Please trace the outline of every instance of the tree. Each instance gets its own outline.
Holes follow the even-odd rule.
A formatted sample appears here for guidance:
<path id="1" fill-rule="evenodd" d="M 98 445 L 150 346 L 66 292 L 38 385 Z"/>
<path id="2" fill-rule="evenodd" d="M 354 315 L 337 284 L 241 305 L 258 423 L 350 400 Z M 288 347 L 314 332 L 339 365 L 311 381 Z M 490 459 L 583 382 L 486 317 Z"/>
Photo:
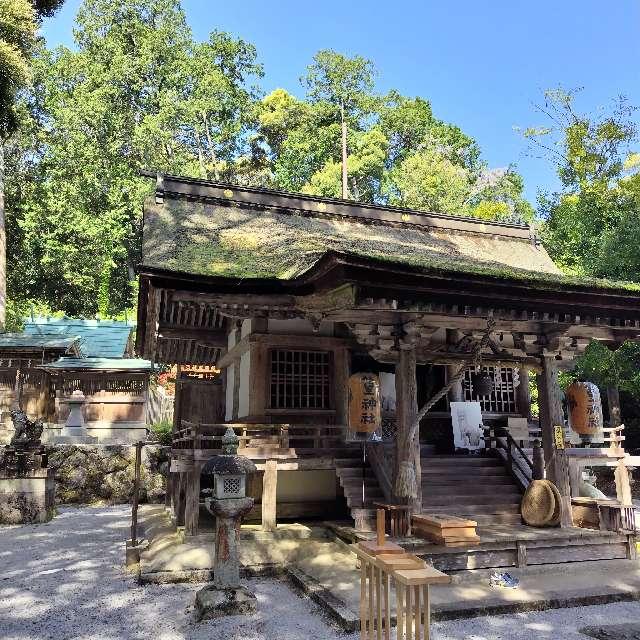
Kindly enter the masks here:
<path id="1" fill-rule="evenodd" d="M 374 70 L 372 62 L 360 56 L 349 58 L 331 50 L 321 50 L 314 56 L 313 63 L 308 67 L 306 76 L 302 78 L 308 89 L 308 96 L 312 102 L 324 101 L 335 106 L 339 112 L 341 134 L 342 198 L 348 198 L 348 163 L 347 134 L 348 122 L 357 123 L 370 107 L 372 97 Z"/>
<path id="2" fill-rule="evenodd" d="M 10 239 L 10 251 L 23 257 L 9 282 L 13 294 L 43 300 L 74 315 L 114 315 L 131 306 L 135 300 L 134 267 L 139 260 L 142 201 L 151 186 L 138 173 L 144 168 L 232 181 L 243 154 L 249 156 L 248 134 L 251 129 L 256 93 L 250 80 L 261 73 L 252 45 L 215 31 L 205 43 L 195 43 L 178 2 L 171 0 L 86 0 L 77 14 L 76 49 L 62 47 L 51 53 L 42 50 L 36 61 L 34 92 L 24 100 L 35 105 L 32 117 L 39 122 L 40 154 L 26 198 L 11 202 L 14 234 Z"/>
<path id="3" fill-rule="evenodd" d="M 17 130 L 18 118 L 16 104 L 18 93 L 28 85 L 31 79 L 30 58 L 36 39 L 38 21 L 44 16 L 52 15 L 62 2 L 61 0 L 0 0 L 0 329 L 4 329 L 6 317 L 6 245 L 4 179 L 5 171 L 5 146 L 9 137 Z"/>
<path id="4" fill-rule="evenodd" d="M 545 102 L 539 108 L 549 122 L 549 126 L 526 129 L 523 133 L 537 152 L 542 152 L 556 167 L 562 186 L 559 192 L 542 194 L 539 200 L 539 211 L 544 220 L 543 239 L 552 257 L 566 272 L 623 279 L 640 280 L 640 264 L 630 244 L 634 238 L 640 237 L 640 220 L 638 216 L 640 197 L 640 181 L 637 157 L 632 151 L 637 139 L 637 129 L 631 118 L 633 110 L 623 98 L 615 102 L 612 109 L 595 116 L 579 113 L 575 106 L 577 91 L 552 90 L 545 93 Z"/>

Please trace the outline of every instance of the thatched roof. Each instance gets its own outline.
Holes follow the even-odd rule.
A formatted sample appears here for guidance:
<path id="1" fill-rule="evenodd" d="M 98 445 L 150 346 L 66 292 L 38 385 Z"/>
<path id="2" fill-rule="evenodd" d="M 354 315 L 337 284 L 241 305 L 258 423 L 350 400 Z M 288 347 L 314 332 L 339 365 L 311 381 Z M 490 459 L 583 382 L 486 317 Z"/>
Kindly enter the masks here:
<path id="1" fill-rule="evenodd" d="M 512 274 L 519 271 L 526 278 L 538 273 L 556 277 L 561 273 L 527 226 L 501 224 L 484 221 L 327 199 L 178 178 L 162 177 L 160 190 L 145 202 L 142 267 L 208 276 L 291 279 L 308 270 L 329 250 L 417 266 L 475 273 Z"/>

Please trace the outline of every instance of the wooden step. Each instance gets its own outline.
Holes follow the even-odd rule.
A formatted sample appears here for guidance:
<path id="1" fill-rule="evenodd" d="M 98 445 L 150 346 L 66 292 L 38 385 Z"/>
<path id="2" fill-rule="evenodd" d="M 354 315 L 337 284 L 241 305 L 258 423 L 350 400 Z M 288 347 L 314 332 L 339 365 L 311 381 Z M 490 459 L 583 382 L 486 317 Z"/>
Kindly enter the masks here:
<path id="1" fill-rule="evenodd" d="M 472 495 L 470 496 L 457 496 L 449 498 L 445 496 L 433 497 L 423 497 L 422 501 L 423 507 L 439 506 L 440 510 L 446 510 L 447 507 L 454 508 L 458 511 L 468 506 L 483 507 L 485 511 L 494 505 L 507 505 L 519 507 L 521 501 L 519 496 L 508 496 Z"/>
<path id="2" fill-rule="evenodd" d="M 482 494 L 500 494 L 513 492 L 521 496 L 521 492 L 512 482 L 496 483 L 489 483 L 485 484 L 481 483 L 443 483 L 439 484 L 429 481 L 422 481 L 422 487 L 423 495 L 459 495 Z"/>
<path id="3" fill-rule="evenodd" d="M 446 483 L 465 482 L 473 481 L 475 482 L 490 483 L 507 478 L 511 483 L 514 480 L 505 471 L 486 469 L 482 469 L 474 470 L 473 474 L 459 471 L 455 472 L 442 472 L 432 469 L 430 470 L 422 470 L 421 477 L 422 482 Z"/>
<path id="4" fill-rule="evenodd" d="M 494 457 L 464 456 L 428 456 L 426 457 L 421 457 L 421 461 L 428 466 L 456 466 L 460 467 L 462 465 L 465 467 L 488 466 L 495 466 L 502 467 L 503 465 L 499 459 Z"/>

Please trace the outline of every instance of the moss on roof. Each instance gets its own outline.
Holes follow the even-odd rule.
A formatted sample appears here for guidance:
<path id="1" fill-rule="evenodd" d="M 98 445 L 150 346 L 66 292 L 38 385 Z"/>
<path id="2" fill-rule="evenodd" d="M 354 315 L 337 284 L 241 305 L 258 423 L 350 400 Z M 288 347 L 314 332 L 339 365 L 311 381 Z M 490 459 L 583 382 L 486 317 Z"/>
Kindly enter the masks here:
<path id="1" fill-rule="evenodd" d="M 640 285 L 566 276 L 553 262 L 543 247 L 524 239 L 449 229 L 394 225 L 386 223 L 369 224 L 348 219 L 301 215 L 290 212 L 241 207 L 236 204 L 223 205 L 164 196 L 164 202 L 158 205 L 152 197 L 146 201 L 143 240 L 143 266 L 200 275 L 236 278 L 262 278 L 291 279 L 308 270 L 329 250 L 424 268 L 431 270 L 496 276 L 511 279 L 593 287 L 640 290 Z"/>

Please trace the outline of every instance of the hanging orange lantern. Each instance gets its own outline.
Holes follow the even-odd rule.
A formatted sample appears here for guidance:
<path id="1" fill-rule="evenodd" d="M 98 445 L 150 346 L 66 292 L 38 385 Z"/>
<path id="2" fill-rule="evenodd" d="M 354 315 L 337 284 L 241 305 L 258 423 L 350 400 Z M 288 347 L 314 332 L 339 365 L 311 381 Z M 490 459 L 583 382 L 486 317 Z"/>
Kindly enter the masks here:
<path id="1" fill-rule="evenodd" d="M 349 427 L 351 431 L 362 433 L 372 433 L 379 429 L 381 425 L 380 383 L 377 375 L 370 373 L 355 373 L 349 379 Z"/>
<path id="2" fill-rule="evenodd" d="M 600 392 L 597 386 L 590 382 L 585 382 L 575 381 L 566 389 L 566 397 L 569 410 L 569 424 L 572 430 L 582 436 L 593 436 L 602 431 L 603 427 L 603 416 Z"/>

